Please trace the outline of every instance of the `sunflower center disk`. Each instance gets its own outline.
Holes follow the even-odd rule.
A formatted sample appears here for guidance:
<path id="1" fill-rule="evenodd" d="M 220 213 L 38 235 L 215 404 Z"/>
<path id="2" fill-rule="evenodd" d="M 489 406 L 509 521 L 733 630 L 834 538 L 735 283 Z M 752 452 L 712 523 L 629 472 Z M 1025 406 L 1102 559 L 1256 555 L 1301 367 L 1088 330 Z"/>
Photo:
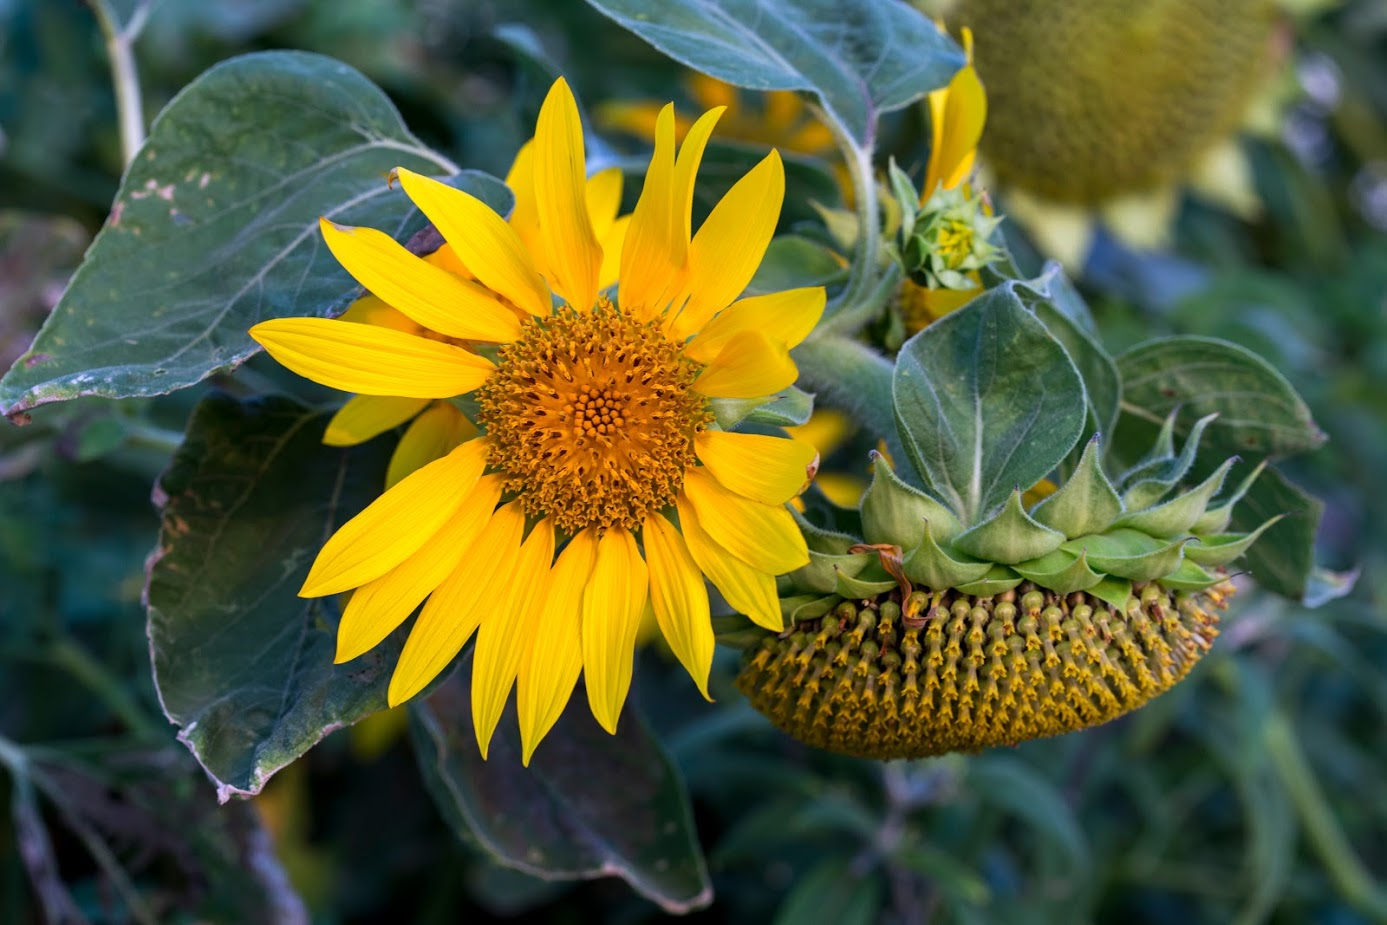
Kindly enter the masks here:
<path id="1" fill-rule="evenodd" d="M 916 591 L 904 610 L 920 617 L 906 620 L 898 591 L 874 600 L 843 602 L 820 620 L 799 625 L 749 651 L 737 684 L 755 707 L 785 731 L 807 744 L 851 755 L 883 759 L 924 757 L 954 751 L 971 751 L 1069 732 L 1109 721 L 1141 705 L 1179 682 L 1208 650 L 1217 634 L 1218 615 L 1235 588 L 1227 581 L 1201 592 L 1172 592 L 1153 582 L 1136 588 L 1125 614 L 1082 592 L 1061 596 L 1026 583 L 1014 591 L 983 599 L 949 590 L 935 599 Z"/>
<path id="2" fill-rule="evenodd" d="M 579 313 L 564 305 L 551 317 L 527 321 L 519 338 L 499 351 L 497 372 L 477 391 L 481 419 L 493 444 L 490 464 L 506 473 L 506 491 L 515 493 L 530 516 L 552 516 L 558 528 L 572 534 L 591 526 L 636 528 L 646 515 L 671 505 L 682 486 L 685 469 L 694 463 L 693 437 L 711 420 L 704 398 L 690 389 L 700 367 L 664 336 L 655 322 L 639 322 L 620 314 L 603 298 L 592 312 Z"/>

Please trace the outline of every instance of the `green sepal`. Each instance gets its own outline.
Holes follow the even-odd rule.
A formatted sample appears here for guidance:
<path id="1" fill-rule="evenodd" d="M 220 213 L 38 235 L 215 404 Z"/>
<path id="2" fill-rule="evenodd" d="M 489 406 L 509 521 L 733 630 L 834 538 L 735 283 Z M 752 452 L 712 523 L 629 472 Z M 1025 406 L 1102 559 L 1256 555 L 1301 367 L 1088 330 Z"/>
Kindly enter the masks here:
<path id="1" fill-rule="evenodd" d="M 860 543 L 860 539 L 849 534 L 825 529 L 810 522 L 799 512 L 791 508 L 790 512 L 805 540 L 809 550 L 832 555 L 846 555 L 851 547 Z"/>
<path id="2" fill-rule="evenodd" d="M 1266 460 L 1262 460 L 1228 497 L 1217 508 L 1210 508 L 1191 526 L 1191 532 L 1201 535 L 1208 534 L 1219 534 L 1226 531 L 1231 521 L 1233 508 L 1247 493 L 1268 464 Z"/>
<path id="3" fill-rule="evenodd" d="M 716 642 L 721 645 L 743 650 L 752 648 L 761 643 L 770 632 L 752 622 L 744 616 L 739 614 L 713 616 L 711 620 Z M 783 609 L 786 601 L 782 599 L 781 604 Z"/>
<path id="4" fill-rule="evenodd" d="M 1089 595 L 1103 601 L 1115 609 L 1119 615 L 1125 616 L 1132 596 L 1132 586 L 1130 581 L 1110 576 L 1105 578 L 1087 591 Z"/>
<path id="5" fill-rule="evenodd" d="M 1217 534 L 1198 536 L 1201 545 L 1193 546 L 1185 552 L 1186 558 L 1202 565 L 1213 566 L 1224 565 L 1243 555 L 1262 533 L 1283 518 L 1285 514 L 1280 514 L 1271 518 L 1249 533 L 1237 534 Z"/>
<path id="6" fill-rule="evenodd" d="M 1167 589 L 1181 591 L 1198 591 L 1203 590 L 1223 580 L 1223 576 L 1211 573 L 1187 558 L 1175 572 L 1160 579 L 1159 584 Z"/>
<path id="7" fill-rule="evenodd" d="M 1182 559 L 1184 545 L 1197 541 L 1191 536 L 1183 537 L 1169 543 L 1134 529 L 1122 528 L 1107 533 L 1085 537 L 1065 543 L 1063 548 L 1078 555 L 1086 546 L 1089 564 L 1094 568 L 1115 577 L 1137 581 L 1155 580 L 1174 572 Z"/>
<path id="8" fill-rule="evenodd" d="M 1119 518 L 1114 527 L 1137 529 L 1154 536 L 1169 537 L 1187 533 L 1193 525 L 1204 513 L 1210 500 L 1221 488 L 1229 470 L 1236 461 L 1236 457 L 1227 460 L 1202 483 L 1189 491 L 1157 506 L 1128 513 Z"/>
<path id="9" fill-rule="evenodd" d="M 1068 594 L 1078 591 L 1085 591 L 1101 582 L 1105 576 L 1095 571 L 1088 565 L 1086 549 L 1077 556 L 1064 550 L 1056 550 L 1043 557 L 1013 566 L 1013 570 L 1024 578 L 1058 594 Z"/>
<path id="10" fill-rule="evenodd" d="M 808 550 L 810 563 L 788 574 L 794 588 L 826 594 L 834 592 L 840 576 L 845 575 L 853 577 L 860 573 L 876 557 L 870 553 L 846 554 L 821 552 L 812 548 Z"/>
<path id="11" fill-rule="evenodd" d="M 869 599 L 897 588 L 899 583 L 893 579 L 871 580 L 860 579 L 839 571 L 837 577 L 834 593 L 844 598 L 854 600 Z"/>
<path id="12" fill-rule="evenodd" d="M 1013 589 L 1023 581 L 1022 577 L 1009 567 L 1001 565 L 997 565 L 992 567 L 982 579 L 956 586 L 956 590 L 961 593 L 981 597 L 992 596 Z"/>
<path id="13" fill-rule="evenodd" d="M 817 596 L 801 595 L 796 597 L 781 599 L 781 607 L 787 629 L 791 628 L 797 623 L 821 618 L 832 610 L 842 599 L 837 595 Z M 787 606 L 787 602 L 794 602 L 792 606 Z M 762 629 L 763 636 L 768 631 Z"/>
<path id="14" fill-rule="evenodd" d="M 1157 440 L 1157 449 L 1125 474 L 1119 481 L 1124 487 L 1122 499 L 1128 510 L 1140 510 L 1154 504 L 1184 478 L 1195 459 L 1203 432 L 1218 415 L 1214 413 L 1198 420 L 1193 426 L 1178 457 L 1174 455 L 1168 432 L 1172 428 L 1176 412 L 1171 412 Z"/>
<path id="15" fill-rule="evenodd" d="M 887 543 L 910 549 L 918 545 L 924 536 L 926 520 L 932 524 L 936 539 L 945 543 L 962 531 L 962 526 L 952 512 L 941 503 L 901 480 L 884 457 L 874 452 L 872 481 L 860 504 L 864 535 L 868 544 Z"/>
<path id="16" fill-rule="evenodd" d="M 951 544 L 954 548 L 976 558 L 1004 564 L 1011 564 L 1038 558 L 1060 547 L 1067 540 L 1063 533 L 1038 523 L 1025 512 L 1020 489 L 1015 489 L 998 514 L 954 538 Z"/>
<path id="17" fill-rule="evenodd" d="M 908 175 L 900 169 L 892 156 L 888 162 L 888 176 L 892 193 L 900 209 L 900 226 L 903 231 L 914 227 L 919 207 L 919 194 Z"/>
<path id="18" fill-rule="evenodd" d="M 1070 539 L 1089 534 L 1100 533 L 1109 528 L 1123 512 L 1124 508 L 1120 497 L 1101 467 L 1100 436 L 1095 434 L 1085 448 L 1079 463 L 1070 479 L 1055 492 L 1043 500 L 1031 511 L 1031 515 L 1038 523 L 1059 531 Z"/>
<path id="19" fill-rule="evenodd" d="M 933 590 L 942 590 L 982 578 L 993 567 L 991 562 L 965 562 L 953 558 L 940 547 L 933 537 L 933 522 L 926 521 L 922 541 L 905 556 L 903 565 L 906 576 L 912 581 L 928 587 Z"/>

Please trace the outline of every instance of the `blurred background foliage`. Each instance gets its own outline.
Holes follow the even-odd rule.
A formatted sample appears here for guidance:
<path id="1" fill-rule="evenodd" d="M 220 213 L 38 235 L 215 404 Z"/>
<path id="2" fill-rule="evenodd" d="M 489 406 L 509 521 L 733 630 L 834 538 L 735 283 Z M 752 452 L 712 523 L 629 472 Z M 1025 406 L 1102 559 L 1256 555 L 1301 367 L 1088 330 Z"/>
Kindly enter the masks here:
<path id="1" fill-rule="evenodd" d="M 1281 67 L 1284 103 L 1275 130 L 1242 139 L 1265 211 L 1249 221 L 1185 198 L 1169 250 L 1141 254 L 1101 231 L 1080 281 L 1113 351 L 1164 332 L 1216 335 L 1258 350 L 1293 381 L 1332 440 L 1324 451 L 1292 461 L 1291 475 L 1327 503 L 1320 558 L 1362 575 L 1353 594 L 1313 611 L 1253 591 L 1239 600 L 1214 651 L 1188 681 L 1135 715 L 1096 730 L 977 756 L 882 765 L 818 753 L 775 733 L 731 688 L 737 656 L 721 652 L 714 674 L 715 705 L 706 704 L 656 650 L 644 654 L 636 695 L 688 784 L 717 899 L 692 917 L 704 921 L 1274 923 L 1387 921 L 1387 625 L 1387 495 L 1380 482 L 1387 469 L 1387 4 L 1351 0 L 1302 14 Z M 27 428 L 0 427 L 0 801 L 0 922 L 429 922 L 524 915 L 538 921 L 651 921 L 664 914 L 616 880 L 549 884 L 500 866 L 451 831 L 420 784 L 402 716 L 382 713 L 327 740 L 250 801 L 216 805 L 213 790 L 165 721 L 151 685 L 140 590 L 158 522 L 148 497 L 203 386 L 154 401 L 78 401 L 39 410 Z M 135 48 L 150 116 L 207 66 L 245 50 L 313 49 L 346 60 L 387 90 L 417 135 L 461 164 L 503 175 L 554 74 L 567 74 L 582 101 L 674 99 L 693 112 L 691 76 L 583 4 L 557 0 L 217 0 L 161 0 Z M 21 353 L 105 216 L 117 186 L 122 160 L 106 55 L 93 11 L 78 0 L 0 0 L 0 369 Z M 784 230 L 824 238 L 809 199 L 833 205 L 832 166 L 803 155 L 791 176 Z M 924 161 L 925 115 L 913 108 L 885 122 L 883 152 L 910 166 Z M 642 139 L 595 122 L 597 160 L 617 161 L 641 151 Z M 825 459 L 826 472 L 860 473 L 871 440 L 858 434 Z M 729 183 L 748 163 L 731 141 L 719 163 Z M 235 393 L 239 374 L 210 384 Z M 1010 243 L 1027 259 L 1025 240 L 1008 229 Z M 124 18 L 139 4 L 123 0 L 111 5 Z"/>

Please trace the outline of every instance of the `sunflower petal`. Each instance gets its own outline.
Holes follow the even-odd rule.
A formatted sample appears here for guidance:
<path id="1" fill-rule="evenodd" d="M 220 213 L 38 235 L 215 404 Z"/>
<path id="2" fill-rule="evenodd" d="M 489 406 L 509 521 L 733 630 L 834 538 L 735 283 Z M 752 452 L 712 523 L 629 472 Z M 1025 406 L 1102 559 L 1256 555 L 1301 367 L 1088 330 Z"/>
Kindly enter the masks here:
<path id="1" fill-rule="evenodd" d="M 496 475 L 484 475 L 451 518 L 414 554 L 382 576 L 363 585 L 353 593 L 338 626 L 335 663 L 351 660 L 372 649 L 405 620 L 414 609 L 455 569 L 468 546 L 482 530 L 499 500 L 503 479 Z"/>
<path id="2" fill-rule="evenodd" d="M 391 456 L 386 475 L 386 489 L 392 487 L 411 473 L 433 461 L 446 455 L 458 446 L 476 436 L 479 432 L 475 425 L 460 411 L 449 403 L 438 403 L 415 418 L 402 436 Z"/>
<path id="3" fill-rule="evenodd" d="M 679 223 L 677 235 L 680 246 L 674 254 L 676 265 L 682 264 L 687 256 L 687 248 L 692 236 L 692 213 L 695 179 L 710 137 L 718 121 L 727 107 L 719 106 L 710 109 L 692 124 L 679 147 L 674 174 L 674 190 L 673 199 L 676 219 Z"/>
<path id="4" fill-rule="evenodd" d="M 772 341 L 788 350 L 798 345 L 815 327 L 826 305 L 826 293 L 824 287 L 806 287 L 739 299 L 707 323 L 686 347 L 686 354 L 697 361 L 705 363 L 712 361 L 736 334 L 749 330 L 759 331 Z"/>
<path id="5" fill-rule="evenodd" d="M 483 202 L 467 193 L 403 168 L 396 168 L 395 173 L 408 196 L 438 229 L 463 263 L 476 274 L 480 282 L 532 315 L 546 316 L 551 313 L 552 304 L 548 289 L 521 239 L 505 220 Z"/>
<path id="6" fill-rule="evenodd" d="M 970 63 L 957 72 L 946 88 L 931 92 L 928 97 L 931 114 L 932 147 L 925 182 L 921 192 L 921 201 L 928 199 L 938 185 L 950 190 L 964 181 L 972 167 L 975 152 L 982 134 L 986 117 L 986 94 L 975 70 Z"/>
<path id="7" fill-rule="evenodd" d="M 494 599 L 492 615 L 481 623 L 474 649 L 472 687 L 472 713 L 475 731 L 482 758 L 487 758 L 490 740 L 503 711 L 538 616 L 537 605 L 543 598 L 553 557 L 555 538 L 551 522 L 547 519 L 537 524 L 521 547 L 512 573 L 502 577 L 506 584 L 502 594 Z"/>
<path id="8" fill-rule="evenodd" d="M 603 261 L 599 276 L 599 289 L 605 289 L 618 281 L 620 270 L 620 262 L 626 235 L 630 227 L 631 215 L 618 217 L 602 235 L 600 239 L 603 250 Z"/>
<path id="9" fill-rule="evenodd" d="M 631 534 L 623 528 L 616 527 L 607 530 L 599 540 L 591 576 L 584 590 L 582 612 L 582 652 L 585 683 L 590 707 L 599 724 L 610 733 L 615 734 L 618 720 L 632 679 L 635 642 L 648 589 L 647 568 Z"/>
<path id="10" fill-rule="evenodd" d="M 320 597 L 358 587 L 386 573 L 414 553 L 452 517 L 483 473 L 489 443 L 483 438 L 467 443 L 407 477 L 338 529 L 319 552 L 299 593 L 301 597 Z"/>
<path id="11" fill-rule="evenodd" d="M 538 618 L 531 632 L 517 678 L 517 709 L 523 749 L 523 762 L 527 767 L 535 749 L 563 712 L 582 671 L 581 621 L 583 593 L 596 553 L 596 532 L 589 529 L 581 532 L 571 539 L 551 570 L 542 606 L 538 608 Z"/>
<path id="12" fill-rule="evenodd" d="M 707 593 L 702 574 L 677 529 L 658 513 L 645 518 L 642 536 L 648 565 L 651 603 L 660 629 L 674 654 L 692 677 L 705 699 L 711 700 L 707 687 L 715 645 Z"/>
<path id="13" fill-rule="evenodd" d="M 724 346 L 696 379 L 693 388 L 709 397 L 726 398 L 755 398 L 771 394 L 794 383 L 798 375 L 798 370 L 785 348 L 774 343 L 761 331 L 743 330 L 732 335 Z"/>
<path id="14" fill-rule="evenodd" d="M 612 167 L 598 172 L 586 180 L 585 192 L 586 202 L 593 229 L 599 243 L 603 245 L 605 259 L 605 237 L 618 216 L 624 182 L 624 176 L 620 167 Z"/>
<path id="15" fill-rule="evenodd" d="M 507 222 L 520 238 L 528 252 L 532 254 L 542 253 L 542 243 L 538 207 L 534 190 L 533 162 L 534 158 L 534 139 L 524 143 L 514 159 L 505 179 L 506 186 L 511 189 L 514 197 L 514 205 Z"/>
<path id="16" fill-rule="evenodd" d="M 357 395 L 347 401 L 328 423 L 322 441 L 327 446 L 353 446 L 364 442 L 409 420 L 429 404 L 429 399 L 392 396 Z"/>
<path id="17" fill-rule="evenodd" d="M 799 494 L 813 475 L 809 470 L 818 454 L 812 444 L 781 437 L 706 430 L 695 436 L 695 450 L 699 459 L 716 480 L 725 487 L 746 498 L 768 505 L 780 505 Z"/>
<path id="18" fill-rule="evenodd" d="M 686 470 L 683 494 L 694 508 L 700 524 L 716 543 L 756 569 L 775 575 L 783 574 L 809 563 L 807 546 L 789 511 L 782 506 L 773 506 L 746 499 L 724 487 L 702 467 Z"/>
<path id="19" fill-rule="evenodd" d="M 388 704 L 393 707 L 409 699 L 422 690 L 451 662 L 486 616 L 505 619 L 510 615 L 496 612 L 494 599 L 486 592 L 497 576 L 514 576 L 518 561 L 525 516 L 517 501 L 497 509 L 461 557 L 458 565 L 430 596 L 412 628 L 390 682 L 387 694 Z"/>
<path id="20" fill-rule="evenodd" d="M 493 342 L 509 342 L 519 335 L 519 319 L 486 289 L 438 267 L 411 253 L 389 236 L 373 228 L 340 226 L 323 217 L 320 225 L 325 241 L 335 257 L 361 285 L 422 326 L 450 337 Z"/>
<path id="21" fill-rule="evenodd" d="M 774 577 L 748 565 L 718 545 L 701 526 L 693 509 L 685 497 L 681 495 L 676 501 L 680 522 L 680 530 L 689 551 L 700 570 L 713 584 L 732 607 L 759 625 L 776 632 L 783 631 L 783 616 L 779 606 Z"/>
<path id="22" fill-rule="evenodd" d="M 533 165 L 535 193 L 546 250 L 548 269 L 555 292 L 577 310 L 585 311 L 594 305 L 602 256 L 588 213 L 584 140 L 577 106 L 567 82 L 561 77 L 552 85 L 539 113 L 534 140 L 535 152 Z"/>
<path id="23" fill-rule="evenodd" d="M 489 361 L 462 348 L 377 326 L 319 318 L 281 318 L 257 324 L 248 332 L 274 359 L 291 370 L 320 384 L 350 392 L 420 398 L 446 398 L 472 391 L 486 381 L 494 367 Z"/>
<path id="24" fill-rule="evenodd" d="M 656 124 L 655 143 L 640 197 L 633 211 L 622 249 L 618 300 L 623 313 L 644 320 L 654 317 L 663 306 L 662 298 L 671 278 L 676 275 L 684 260 L 684 243 L 679 233 L 674 204 L 675 134 L 673 105 L 669 104 L 660 111 Z"/>
<path id="25" fill-rule="evenodd" d="M 698 331 L 715 314 L 730 305 L 744 290 L 759 266 L 778 222 L 784 195 L 784 168 L 778 153 L 773 151 L 733 186 L 707 217 L 688 247 L 688 274 L 683 285 L 688 300 L 670 328 L 672 338 L 680 342 Z M 684 300 L 676 296 L 675 305 Z"/>

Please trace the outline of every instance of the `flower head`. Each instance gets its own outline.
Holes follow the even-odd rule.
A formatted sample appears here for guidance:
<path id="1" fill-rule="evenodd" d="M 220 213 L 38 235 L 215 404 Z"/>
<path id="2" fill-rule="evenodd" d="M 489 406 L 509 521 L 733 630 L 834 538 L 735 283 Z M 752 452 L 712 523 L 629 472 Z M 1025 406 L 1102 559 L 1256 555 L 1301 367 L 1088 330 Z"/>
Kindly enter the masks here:
<path id="1" fill-rule="evenodd" d="M 766 397 L 792 384 L 797 372 L 787 352 L 809 333 L 825 306 L 821 287 L 740 298 L 769 244 L 783 198 L 783 167 L 773 151 L 733 187 L 693 235 L 691 210 L 694 178 L 719 110 L 697 119 L 676 152 L 673 106 L 662 109 L 646 183 L 618 248 L 597 216 L 576 103 L 562 78 L 544 100 L 533 141 L 519 156 L 509 178 L 517 200 L 509 222 L 466 192 L 401 168 L 394 177 L 447 241 L 447 259 L 422 260 L 381 232 L 322 223 L 326 244 L 360 284 L 421 327 L 419 331 L 319 318 L 280 319 L 256 325 L 250 333 L 282 364 L 318 382 L 364 395 L 438 402 L 473 393 L 476 433 L 459 431 L 457 447 L 408 474 L 334 534 L 319 554 L 300 593 L 311 598 L 356 589 L 338 628 L 338 662 L 375 647 L 423 602 L 389 686 L 392 706 L 422 691 L 475 633 L 472 715 L 483 754 L 514 683 L 526 761 L 561 712 L 582 674 L 593 715 L 613 732 L 630 685 L 636 634 L 647 609 L 704 695 L 714 646 L 704 577 L 735 607 L 771 630 L 782 627 L 773 577 L 807 563 L 806 545 L 784 503 L 800 491 L 814 462 L 814 448 L 794 439 L 725 432 L 714 425 L 711 401 Z"/>

